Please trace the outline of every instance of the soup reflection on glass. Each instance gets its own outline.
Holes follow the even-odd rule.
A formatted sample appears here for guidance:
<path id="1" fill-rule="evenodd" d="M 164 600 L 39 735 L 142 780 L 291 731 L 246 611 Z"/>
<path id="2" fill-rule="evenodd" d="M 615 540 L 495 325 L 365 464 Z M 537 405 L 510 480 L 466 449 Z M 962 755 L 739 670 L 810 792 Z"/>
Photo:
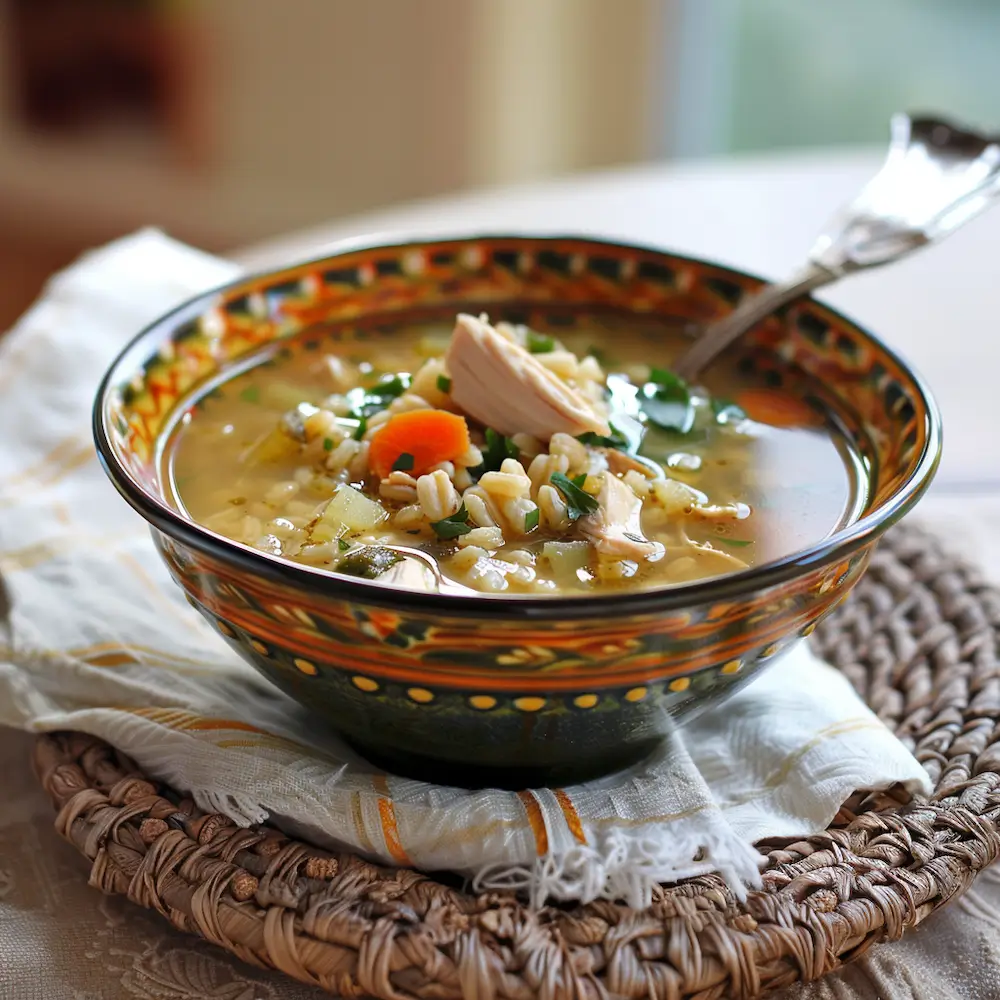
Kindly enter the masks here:
<path id="1" fill-rule="evenodd" d="M 552 333 L 461 314 L 452 325 L 430 322 L 387 334 L 360 330 L 302 334 L 289 345 L 275 344 L 240 368 L 200 386 L 174 428 L 161 459 L 172 502 L 191 519 L 230 539 L 294 562 L 410 588 L 496 595 L 569 595 L 676 585 L 738 571 L 806 549 L 852 519 L 864 503 L 863 476 L 831 414 L 791 393 L 764 386 L 720 362 L 703 386 L 688 386 L 670 372 L 670 361 L 683 345 L 650 320 L 594 318 Z"/>

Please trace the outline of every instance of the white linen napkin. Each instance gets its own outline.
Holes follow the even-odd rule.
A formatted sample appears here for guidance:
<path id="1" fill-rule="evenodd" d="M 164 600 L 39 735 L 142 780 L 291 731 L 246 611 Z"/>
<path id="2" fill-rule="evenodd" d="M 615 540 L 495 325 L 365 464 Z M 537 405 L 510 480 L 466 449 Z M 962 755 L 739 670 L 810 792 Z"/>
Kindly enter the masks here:
<path id="1" fill-rule="evenodd" d="M 90 409 L 97 382 L 115 354 L 142 326 L 184 298 L 235 276 L 237 267 L 176 243 L 156 231 L 143 231 L 90 254 L 51 281 L 42 298 L 0 344 L 0 567 L 11 604 L 0 634 L 0 723 L 35 731 L 80 730 L 100 736 L 136 760 L 148 773 L 193 796 L 199 806 L 245 824 L 267 820 L 321 845 L 347 848 L 388 864 L 460 872 L 481 888 L 510 886 L 529 890 L 535 900 L 617 898 L 642 906 L 655 883 L 719 870 L 738 894 L 758 880 L 757 839 L 822 831 L 852 792 L 904 782 L 913 792 L 929 792 L 928 776 L 903 746 L 871 713 L 842 677 L 800 644 L 724 705 L 673 734 L 656 758 L 610 778 L 562 790 L 466 791 L 380 775 L 239 659 L 184 601 L 155 552 L 145 524 L 118 496 L 98 465 L 90 436 Z"/>

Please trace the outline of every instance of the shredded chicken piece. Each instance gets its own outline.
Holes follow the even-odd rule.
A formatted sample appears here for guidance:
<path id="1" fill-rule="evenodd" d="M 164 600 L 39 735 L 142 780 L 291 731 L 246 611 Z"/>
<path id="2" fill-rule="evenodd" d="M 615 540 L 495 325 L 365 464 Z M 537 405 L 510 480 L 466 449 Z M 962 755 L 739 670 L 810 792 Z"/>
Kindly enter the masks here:
<path id="1" fill-rule="evenodd" d="M 583 397 L 543 367 L 528 351 L 499 334 L 489 323 L 466 314 L 459 314 L 446 357 L 446 366 L 451 378 L 450 396 L 459 408 L 479 422 L 506 436 L 525 433 L 546 442 L 556 433 L 561 432 L 576 436 L 589 431 L 608 436 L 610 428 Z"/>
<path id="2" fill-rule="evenodd" d="M 642 502 L 627 485 L 611 473 L 605 474 L 598 500 L 600 507 L 597 512 L 580 520 L 581 530 L 599 553 L 619 558 L 640 561 L 658 557 L 664 553 L 664 547 L 661 543 L 651 541 L 643 534 L 640 522 Z"/>
<path id="3" fill-rule="evenodd" d="M 663 471 L 653 461 L 629 454 L 613 448 L 597 448 L 593 450 L 603 455 L 607 462 L 608 467 L 616 474 L 623 475 L 632 470 L 636 471 L 648 479 L 663 479 Z"/>

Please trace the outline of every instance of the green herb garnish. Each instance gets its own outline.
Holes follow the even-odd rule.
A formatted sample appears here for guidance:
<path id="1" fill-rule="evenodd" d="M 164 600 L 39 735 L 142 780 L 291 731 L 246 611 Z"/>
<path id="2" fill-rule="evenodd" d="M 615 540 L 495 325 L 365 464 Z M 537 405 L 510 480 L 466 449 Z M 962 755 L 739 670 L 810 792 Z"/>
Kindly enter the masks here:
<path id="1" fill-rule="evenodd" d="M 528 351 L 533 354 L 542 354 L 552 352 L 555 348 L 556 342 L 554 338 L 528 330 L 526 338 L 526 346 Z"/>
<path id="2" fill-rule="evenodd" d="M 473 478 L 478 480 L 486 471 L 499 471 L 504 460 L 508 458 L 518 459 L 520 455 L 520 449 L 512 440 L 501 435 L 490 427 L 485 430 L 485 446 L 483 450 L 483 461 L 480 465 L 469 471 Z"/>
<path id="3" fill-rule="evenodd" d="M 470 533 L 472 529 L 467 522 L 469 516 L 464 503 L 455 514 L 435 522 L 431 522 L 431 527 L 440 539 L 449 540 Z"/>
<path id="4" fill-rule="evenodd" d="M 524 519 L 524 531 L 527 533 L 538 527 L 540 518 L 540 510 L 536 507 L 535 509 L 527 512 Z"/>
<path id="5" fill-rule="evenodd" d="M 343 538 L 338 539 L 338 544 L 340 551 L 348 551 L 351 547 L 351 543 Z"/>
<path id="6" fill-rule="evenodd" d="M 665 369 L 653 368 L 648 381 L 642 386 L 639 396 L 639 405 L 648 420 L 660 429 L 686 434 L 692 429 L 695 418 L 695 410 L 687 382 Z"/>
<path id="7" fill-rule="evenodd" d="M 742 548 L 749 546 L 754 543 L 750 540 L 722 537 L 717 536 L 716 540 L 731 547 Z"/>
<path id="8" fill-rule="evenodd" d="M 367 418 L 387 408 L 390 403 L 401 395 L 410 387 L 411 379 L 409 373 L 399 373 L 394 375 L 382 376 L 376 384 L 369 389 L 355 388 L 345 393 L 350 410 L 350 416 L 356 419 Z"/>
<path id="9" fill-rule="evenodd" d="M 447 376 L 440 373 L 437 377 L 436 384 L 439 391 L 446 394 L 450 393 L 452 384 L 451 379 Z"/>
<path id="10" fill-rule="evenodd" d="M 710 405 L 716 421 L 721 424 L 737 423 L 747 419 L 746 413 L 737 405 L 727 400 L 713 398 Z"/>
<path id="11" fill-rule="evenodd" d="M 585 445 L 593 447 L 605 447 L 628 452 L 633 450 L 633 444 L 625 434 L 617 427 L 609 422 L 612 433 L 608 436 L 603 436 L 589 430 L 576 438 Z"/>
<path id="12" fill-rule="evenodd" d="M 334 447 L 334 442 L 332 438 L 326 437 L 323 440 L 323 449 L 328 452 L 332 451 Z"/>
<path id="13" fill-rule="evenodd" d="M 409 373 L 399 373 L 388 377 L 383 376 L 376 385 L 373 391 L 384 397 L 391 399 L 397 398 L 405 392 L 409 387 L 411 383 L 411 379 Z"/>
<path id="14" fill-rule="evenodd" d="M 592 514 L 598 511 L 599 505 L 598 500 L 586 492 L 581 488 L 586 480 L 586 475 L 581 475 L 571 479 L 561 472 L 551 474 L 550 482 L 562 495 L 567 505 L 567 513 L 570 520 L 574 521 L 585 515 Z"/>
<path id="15" fill-rule="evenodd" d="M 366 416 L 361 416 L 357 418 L 358 420 L 358 425 L 354 432 L 353 437 L 354 440 L 360 441 L 366 432 L 368 424 L 368 420 Z"/>
<path id="16" fill-rule="evenodd" d="M 335 568 L 340 572 L 350 575 L 367 579 L 375 579 L 401 561 L 403 557 L 393 550 L 387 547 L 370 545 L 361 547 L 340 559 Z"/>
<path id="17" fill-rule="evenodd" d="M 398 471 L 409 472 L 415 467 L 415 458 L 411 453 L 402 452 L 392 465 L 392 471 Z"/>
<path id="18" fill-rule="evenodd" d="M 260 390 L 258 386 L 252 386 L 247 387 L 240 392 L 240 399 L 245 402 L 250 403 L 258 403 L 260 398 Z"/>

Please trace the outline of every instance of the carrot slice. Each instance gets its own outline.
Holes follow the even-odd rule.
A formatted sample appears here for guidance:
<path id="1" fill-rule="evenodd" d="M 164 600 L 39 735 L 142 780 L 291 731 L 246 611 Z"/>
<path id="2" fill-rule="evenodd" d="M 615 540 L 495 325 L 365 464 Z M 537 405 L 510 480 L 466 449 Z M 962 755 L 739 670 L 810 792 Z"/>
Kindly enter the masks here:
<path id="1" fill-rule="evenodd" d="M 438 464 L 455 459 L 469 449 L 471 443 L 467 424 L 463 417 L 443 410 L 424 409 L 401 413 L 393 416 L 375 432 L 370 441 L 369 460 L 370 468 L 381 478 L 387 477 L 394 468 L 408 472 L 415 477 L 425 473 Z"/>
<path id="2" fill-rule="evenodd" d="M 804 402 L 790 395 L 770 389 L 748 389 L 737 394 L 735 402 L 750 418 L 758 422 L 776 427 L 814 427 L 820 425 L 822 421 L 818 413 Z"/>

